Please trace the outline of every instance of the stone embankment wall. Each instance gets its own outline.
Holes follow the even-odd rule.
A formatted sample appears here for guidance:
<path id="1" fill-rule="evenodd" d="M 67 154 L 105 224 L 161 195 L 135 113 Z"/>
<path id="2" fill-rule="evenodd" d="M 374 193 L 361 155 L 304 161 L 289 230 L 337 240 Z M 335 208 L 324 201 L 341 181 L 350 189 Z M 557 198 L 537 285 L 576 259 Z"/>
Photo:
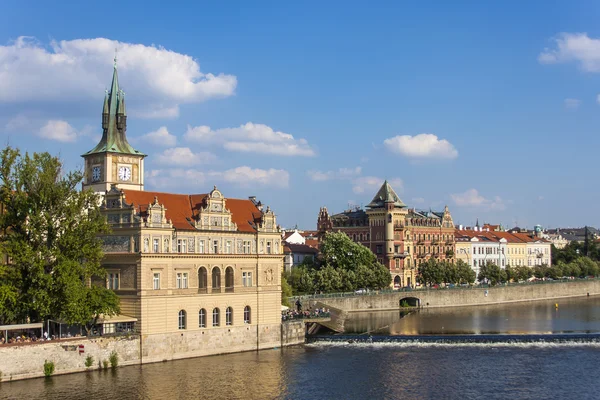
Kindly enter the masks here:
<path id="1" fill-rule="evenodd" d="M 54 362 L 55 368 L 54 374 L 64 374 L 99 369 L 103 360 L 108 360 L 114 350 L 118 355 L 119 366 L 205 356 L 210 355 L 266 349 L 302 344 L 305 339 L 305 329 L 303 321 L 291 321 L 281 324 L 257 326 L 230 327 L 231 329 L 207 330 L 202 333 L 198 331 L 146 336 L 142 336 L 142 347 L 139 336 L 89 339 L 85 338 L 35 343 L 18 346 L 10 345 L 0 346 L 0 381 L 6 381 L 40 377 L 44 376 L 44 364 L 46 360 Z M 84 366 L 88 354 L 94 357 L 94 365 L 88 368 Z M 79 345 L 84 345 L 84 354 L 79 354 Z"/>
<path id="2" fill-rule="evenodd" d="M 529 301 L 592 295 L 600 295 L 600 280 L 576 280 L 578 281 L 537 284 L 517 285 L 487 288 L 459 289 L 438 289 L 388 293 L 376 295 L 359 295 L 348 297 L 316 298 L 309 301 L 310 306 L 315 307 L 318 303 L 352 312 L 386 310 L 397 310 L 402 299 L 410 297 L 419 299 L 422 308 L 440 307 L 456 307 Z"/>
<path id="3" fill-rule="evenodd" d="M 1 381 L 6 381 L 31 378 L 44 376 L 44 361 L 52 361 L 55 366 L 55 374 L 65 374 L 101 368 L 103 360 L 108 360 L 113 350 L 117 353 L 119 366 L 139 364 L 140 339 L 136 335 L 129 338 L 124 337 L 114 338 L 105 337 L 92 339 L 85 338 L 25 344 L 20 346 L 10 345 L 0 346 L 0 363 Z M 85 361 L 88 354 L 94 358 L 94 363 L 90 368 L 85 367 Z M 79 345 L 84 345 L 84 353 L 79 354 Z"/>

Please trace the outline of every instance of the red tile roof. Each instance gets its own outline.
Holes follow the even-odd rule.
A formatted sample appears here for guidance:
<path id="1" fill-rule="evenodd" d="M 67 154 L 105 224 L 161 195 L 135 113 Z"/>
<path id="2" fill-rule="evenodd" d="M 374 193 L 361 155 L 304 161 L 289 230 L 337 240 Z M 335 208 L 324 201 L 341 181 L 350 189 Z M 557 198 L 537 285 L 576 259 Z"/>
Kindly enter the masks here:
<path id="1" fill-rule="evenodd" d="M 175 229 L 182 230 L 195 230 L 194 226 L 194 222 L 199 214 L 200 208 L 204 206 L 204 202 L 206 198 L 207 194 L 191 194 L 193 195 L 131 190 L 123 189 L 126 203 L 131 204 L 144 216 L 147 212 L 148 205 L 154 202 L 155 196 L 166 209 L 166 215 L 167 219 L 171 220 Z M 254 224 L 260 221 L 262 213 L 251 200 L 237 199 L 231 199 L 227 198 L 225 205 L 228 210 L 232 213 L 232 221 L 237 224 L 238 230 L 242 232 L 255 232 Z"/>

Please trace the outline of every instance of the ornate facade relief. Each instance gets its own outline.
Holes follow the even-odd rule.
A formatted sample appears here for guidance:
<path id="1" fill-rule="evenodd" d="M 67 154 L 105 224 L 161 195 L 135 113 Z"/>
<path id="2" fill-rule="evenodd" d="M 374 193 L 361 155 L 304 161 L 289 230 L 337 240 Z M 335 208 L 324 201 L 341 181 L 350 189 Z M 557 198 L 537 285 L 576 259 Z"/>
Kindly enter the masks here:
<path id="1" fill-rule="evenodd" d="M 205 205 L 200 208 L 196 221 L 195 228 L 203 230 L 232 231 L 237 231 L 237 225 L 231 221 L 231 212 L 226 207 L 226 200 L 216 186 L 208 195 L 205 200 Z"/>
<path id="2" fill-rule="evenodd" d="M 126 236 L 105 236 L 101 238 L 103 243 L 102 248 L 105 253 L 118 252 L 130 252 L 130 237 Z"/>

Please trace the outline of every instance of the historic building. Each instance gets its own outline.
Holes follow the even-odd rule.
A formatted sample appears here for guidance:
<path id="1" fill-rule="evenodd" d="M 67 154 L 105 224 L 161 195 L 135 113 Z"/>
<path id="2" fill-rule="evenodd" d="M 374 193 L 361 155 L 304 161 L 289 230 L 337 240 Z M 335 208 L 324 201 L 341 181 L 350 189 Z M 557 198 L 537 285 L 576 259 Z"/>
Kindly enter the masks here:
<path id="1" fill-rule="evenodd" d="M 379 262 L 388 267 L 392 274 L 394 287 L 415 285 L 418 265 L 432 257 L 441 260 L 453 260 L 455 252 L 453 220 L 447 206 L 441 212 L 423 211 L 408 208 L 398 196 L 389 183 L 385 181 L 371 202 L 366 207 L 366 211 L 358 207 L 330 216 L 326 207 L 320 208 L 317 225 L 320 236 L 331 231 L 345 232 L 353 241 L 360 243 L 369 248 L 376 256 Z"/>
<path id="2" fill-rule="evenodd" d="M 144 154 L 130 146 L 126 137 L 126 115 L 124 93 L 119 89 L 116 62 L 112 84 L 105 98 L 102 118 L 103 136 L 97 146 L 82 156 L 85 160 L 85 181 L 83 186 L 103 194 L 102 210 L 111 228 L 111 233 L 102 237 L 105 255 L 103 265 L 107 271 L 107 279 L 102 284 L 115 291 L 121 299 L 121 313 L 120 317 L 105 320 L 105 331 L 118 330 L 121 324 L 135 322 L 142 337 L 142 356 L 145 362 L 167 359 L 280 346 L 282 338 L 281 315 L 281 272 L 283 261 L 281 234 L 274 212 L 253 197 L 246 199 L 228 198 L 216 187 L 204 194 L 177 194 L 144 191 Z"/>

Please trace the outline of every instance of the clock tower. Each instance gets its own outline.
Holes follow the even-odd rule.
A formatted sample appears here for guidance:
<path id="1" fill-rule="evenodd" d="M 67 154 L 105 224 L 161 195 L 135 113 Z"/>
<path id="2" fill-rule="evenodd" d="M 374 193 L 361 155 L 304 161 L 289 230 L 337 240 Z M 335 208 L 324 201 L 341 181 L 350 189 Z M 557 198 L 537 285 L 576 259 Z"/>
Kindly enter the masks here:
<path id="1" fill-rule="evenodd" d="M 144 187 L 144 159 L 146 155 L 135 149 L 128 143 L 126 136 L 126 117 L 125 93 L 119 88 L 116 57 L 115 58 L 113 76 L 110 92 L 106 92 L 103 105 L 102 122 L 103 135 L 100 141 L 93 149 L 82 155 L 85 161 L 85 172 L 83 189 L 90 188 L 96 192 L 104 195 L 106 191 L 110 189 L 112 184 L 117 184 L 119 188 L 142 191 Z"/>

